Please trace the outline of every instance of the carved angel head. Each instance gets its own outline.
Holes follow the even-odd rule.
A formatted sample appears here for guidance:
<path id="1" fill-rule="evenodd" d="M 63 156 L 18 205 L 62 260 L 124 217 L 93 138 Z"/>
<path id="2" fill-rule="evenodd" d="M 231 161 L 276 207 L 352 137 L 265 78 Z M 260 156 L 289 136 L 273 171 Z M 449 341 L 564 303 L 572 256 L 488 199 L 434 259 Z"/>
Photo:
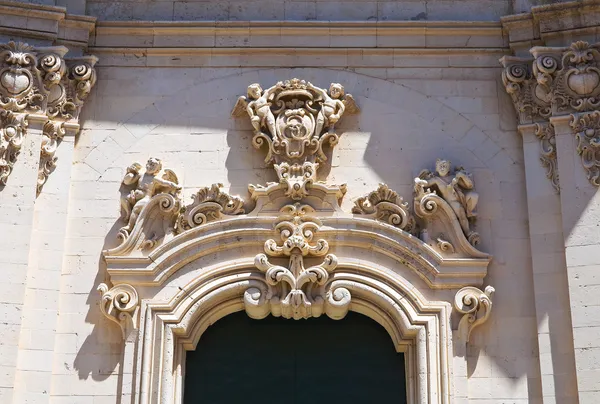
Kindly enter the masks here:
<path id="1" fill-rule="evenodd" d="M 451 166 L 451 162 L 448 160 L 437 159 L 436 162 L 436 172 L 442 177 L 444 177 L 448 175 L 450 171 Z"/>
<path id="2" fill-rule="evenodd" d="M 257 83 L 252 83 L 254 84 L 249 85 L 247 91 L 248 98 L 255 99 L 256 99 L 260 98 L 263 91 L 261 86 Z"/>
<path id="3" fill-rule="evenodd" d="M 329 91 L 330 95 L 333 99 L 337 99 L 343 96 L 344 96 L 344 88 L 341 84 L 337 83 L 331 83 Z"/>
<path id="4" fill-rule="evenodd" d="M 152 175 L 156 174 L 162 170 L 162 162 L 159 158 L 150 157 L 147 162 L 146 167 L 146 173 Z"/>

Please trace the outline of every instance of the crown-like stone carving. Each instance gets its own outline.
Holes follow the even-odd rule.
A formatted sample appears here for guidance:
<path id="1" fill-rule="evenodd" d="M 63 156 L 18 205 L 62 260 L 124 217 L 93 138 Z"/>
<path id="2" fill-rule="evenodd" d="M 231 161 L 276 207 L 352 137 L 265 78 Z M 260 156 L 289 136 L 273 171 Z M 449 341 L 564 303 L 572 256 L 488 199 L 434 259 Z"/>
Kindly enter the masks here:
<path id="1" fill-rule="evenodd" d="M 459 313 L 463 315 L 459 323 L 458 331 L 460 339 L 465 342 L 469 342 L 472 330 L 487 321 L 491 313 L 492 307 L 492 297 L 496 289 L 491 286 L 487 286 L 483 292 L 477 288 L 469 286 L 459 290 L 455 296 L 454 303 L 454 307 Z"/>
<path id="2" fill-rule="evenodd" d="M 211 186 L 202 188 L 194 195 L 192 204 L 186 206 L 184 212 L 179 216 L 178 227 L 178 231 L 184 231 L 192 228 L 212 221 L 221 219 L 225 216 L 231 216 L 245 213 L 244 204 L 244 200 L 237 196 L 232 196 L 221 190 L 224 185 L 219 183 Z"/>
<path id="3" fill-rule="evenodd" d="M 10 150 L 0 145 L 3 155 L 1 165 L 0 182 L 5 185 L 18 155 L 20 144 L 27 133 L 26 117 L 21 115 L 33 114 L 46 115 L 51 124 L 56 130 L 51 130 L 45 126 L 40 154 L 38 193 L 56 164 L 55 151 L 65 131 L 60 126 L 67 122 L 78 128 L 78 120 L 81 109 L 96 80 L 96 74 L 94 68 L 97 58 L 93 56 L 87 56 L 71 59 L 63 59 L 68 50 L 65 46 L 35 48 L 24 43 L 11 41 L 7 44 L 0 44 L 0 107 L 3 111 L 2 129 L 4 136 L 3 142 L 11 143 Z"/>
<path id="4" fill-rule="evenodd" d="M 266 240 L 264 247 L 265 253 L 258 254 L 255 258 L 255 265 L 260 271 L 265 273 L 265 280 L 268 290 L 261 290 L 254 287 L 247 290 L 244 296 L 245 309 L 250 317 L 260 319 L 270 314 L 286 318 L 303 319 L 319 316 L 324 313 L 334 319 L 342 319 L 347 313 L 351 299 L 350 292 L 344 288 L 329 289 L 326 285 L 330 274 L 337 268 L 337 256 L 328 253 L 329 246 L 326 240 L 320 239 L 311 245 L 314 236 L 322 225 L 320 220 L 313 215 L 314 209 L 307 205 L 286 205 L 281 211 L 282 215 L 276 221 L 275 229 L 280 235 L 281 244 L 273 239 Z M 321 264 L 305 268 L 304 257 L 321 257 L 326 256 Z M 288 267 L 272 264 L 267 257 L 289 257 Z"/>
<path id="5" fill-rule="evenodd" d="M 458 229 L 455 233 L 460 234 L 460 230 L 472 246 L 476 246 L 479 242 L 479 235 L 471 227 L 477 216 L 476 209 L 478 201 L 478 195 L 474 190 L 474 183 L 471 175 L 461 167 L 456 167 L 452 170 L 450 161 L 437 159 L 434 172 L 427 169 L 423 170 L 415 180 L 415 199 L 414 203 L 416 215 L 425 220 L 432 219 L 443 212 Z"/>
<path id="6" fill-rule="evenodd" d="M 101 301 L 100 308 L 103 315 L 120 326 L 124 340 L 127 339 L 128 335 L 135 327 L 135 319 L 136 313 L 139 303 L 139 299 L 137 291 L 131 285 L 125 284 L 117 285 L 110 289 L 105 283 L 101 283 L 97 289 L 101 294 Z"/>
<path id="7" fill-rule="evenodd" d="M 308 195 L 308 188 L 316 183 L 316 176 L 319 164 L 327 160 L 324 147 L 336 145 L 339 138 L 335 130 L 335 126 L 345 113 L 357 113 L 358 108 L 352 96 L 345 93 L 343 85 L 332 83 L 328 91 L 303 80 L 293 79 L 277 83 L 265 90 L 257 83 L 251 84 L 247 90 L 247 95 L 239 98 L 232 112 L 233 116 L 249 115 L 254 131 L 253 144 L 256 148 L 267 147 L 266 163 L 272 163 L 280 180 L 278 184 L 269 184 L 265 187 L 251 186 L 250 191 L 254 198 L 284 188 L 286 197 L 296 200 L 300 200 Z M 339 193 L 339 187 L 326 186 L 322 183 L 320 188 L 336 188 Z"/>
<path id="8" fill-rule="evenodd" d="M 410 211 L 408 204 L 403 198 L 385 184 L 379 184 L 379 187 L 374 191 L 363 197 L 358 198 L 355 202 L 355 206 L 351 209 L 353 214 L 365 215 L 390 224 L 410 233 L 416 231 L 416 223 L 414 217 Z"/>

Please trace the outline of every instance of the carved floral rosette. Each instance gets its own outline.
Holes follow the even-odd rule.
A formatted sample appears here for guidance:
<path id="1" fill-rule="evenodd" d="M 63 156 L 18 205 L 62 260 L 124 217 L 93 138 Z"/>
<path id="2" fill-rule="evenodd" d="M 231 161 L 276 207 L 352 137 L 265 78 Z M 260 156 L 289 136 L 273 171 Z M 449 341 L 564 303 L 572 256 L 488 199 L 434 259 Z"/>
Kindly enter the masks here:
<path id="1" fill-rule="evenodd" d="M 254 131 L 253 144 L 255 148 L 267 147 L 265 162 L 274 166 L 279 179 L 279 184 L 271 184 L 266 187 L 270 190 L 281 187 L 285 188 L 285 195 L 294 200 L 300 200 L 308 195 L 308 189 L 315 183 L 319 163 L 326 161 L 325 147 L 337 145 L 339 137 L 335 130 L 335 126 L 345 113 L 357 113 L 358 109 L 351 94 L 345 94 L 343 86 L 333 82 L 328 91 L 315 86 L 308 82 L 296 78 L 277 83 L 264 91 L 258 83 L 249 85 L 247 96 L 240 97 L 232 112 L 233 116 L 249 115 Z M 251 186 L 250 190 L 253 195 L 262 187 Z"/>
<path id="2" fill-rule="evenodd" d="M 98 286 L 97 290 L 101 293 L 101 298 L 100 309 L 105 317 L 119 325 L 124 339 L 127 339 L 128 335 L 135 327 L 135 320 L 136 313 L 139 303 L 139 299 L 137 291 L 131 285 L 125 284 L 117 285 L 110 289 L 104 282 Z"/>
<path id="3" fill-rule="evenodd" d="M 270 239 L 265 242 L 264 249 L 265 253 L 258 254 L 255 258 L 255 267 L 265 275 L 266 288 L 262 290 L 256 287 L 250 288 L 245 292 L 244 301 L 246 312 L 250 317 L 259 319 L 271 314 L 278 317 L 301 319 L 320 316 L 324 313 L 334 319 L 342 319 L 347 313 L 351 299 L 350 292 L 343 287 L 333 288 L 328 284 L 329 276 L 337 267 L 337 256 L 328 253 L 329 247 L 327 241 L 320 239 L 313 244 L 311 242 L 321 226 L 321 221 L 313 215 L 314 211 L 310 206 L 297 204 L 285 206 L 281 211 L 282 215 L 278 218 L 275 230 L 280 234 L 280 242 Z M 320 264 L 306 268 L 304 262 L 305 257 L 324 257 Z M 289 257 L 288 266 L 276 265 L 270 262 L 269 257 Z"/>
<path id="4" fill-rule="evenodd" d="M 215 220 L 219 220 L 227 216 L 239 215 L 245 213 L 244 204 L 244 200 L 237 196 L 232 196 L 221 190 L 224 184 L 218 183 L 211 186 L 202 188 L 192 197 L 193 201 L 191 204 L 186 206 L 183 212 L 179 217 L 177 227 L 178 232 L 187 230 Z"/>
<path id="5" fill-rule="evenodd" d="M 392 190 L 385 184 L 379 184 L 379 188 L 365 196 L 359 198 L 355 201 L 355 205 L 352 209 L 352 213 L 367 216 L 387 223 L 410 233 L 416 232 L 417 228 L 415 219 L 409 208 L 408 203 L 404 201 L 402 197 Z"/>
<path id="6" fill-rule="evenodd" d="M 492 286 L 487 286 L 483 292 L 477 288 L 469 286 L 459 290 L 455 296 L 454 303 L 454 307 L 462 316 L 458 328 L 459 336 L 462 341 L 469 342 L 473 329 L 479 326 L 487 321 L 491 313 L 492 307 L 492 297 L 495 291 Z"/>

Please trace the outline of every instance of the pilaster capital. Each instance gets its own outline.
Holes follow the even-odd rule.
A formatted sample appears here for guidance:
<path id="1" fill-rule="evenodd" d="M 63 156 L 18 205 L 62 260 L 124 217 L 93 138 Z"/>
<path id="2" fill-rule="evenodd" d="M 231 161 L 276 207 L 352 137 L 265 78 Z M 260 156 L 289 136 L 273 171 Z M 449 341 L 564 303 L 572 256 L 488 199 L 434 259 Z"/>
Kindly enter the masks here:
<path id="1" fill-rule="evenodd" d="M 0 184 L 5 185 L 19 154 L 20 145 L 26 135 L 30 123 L 37 122 L 43 127 L 42 134 L 43 138 L 40 153 L 40 163 L 38 185 L 38 194 L 50 173 L 54 169 L 56 161 L 54 154 L 58 145 L 65 134 L 74 135 L 79 129 L 79 118 L 83 105 L 96 81 L 96 73 L 94 67 L 98 59 L 94 56 L 85 56 L 73 58 L 65 58 L 68 50 L 65 46 L 33 47 L 23 42 L 10 42 L 0 45 L 0 112 L 2 116 L 0 123 Z"/>
<path id="2" fill-rule="evenodd" d="M 541 144 L 541 163 L 548 168 L 548 176 L 558 191 L 558 174 L 554 172 L 557 168 L 554 135 L 570 134 L 577 137 L 579 143 L 578 152 L 582 157 L 584 167 L 592 184 L 599 186 L 596 174 L 590 172 L 590 167 L 600 167 L 600 161 L 596 161 L 596 148 L 600 149 L 600 143 L 594 142 L 596 129 L 595 118 L 600 112 L 600 43 L 592 44 L 582 41 L 577 41 L 566 47 L 548 47 L 536 46 L 530 49 L 531 58 L 513 57 L 509 56 L 503 57 L 500 61 L 504 67 L 502 77 L 505 89 L 512 99 L 518 118 L 520 127 L 535 125 L 535 133 Z M 528 132 L 524 127 L 522 133 Z"/>

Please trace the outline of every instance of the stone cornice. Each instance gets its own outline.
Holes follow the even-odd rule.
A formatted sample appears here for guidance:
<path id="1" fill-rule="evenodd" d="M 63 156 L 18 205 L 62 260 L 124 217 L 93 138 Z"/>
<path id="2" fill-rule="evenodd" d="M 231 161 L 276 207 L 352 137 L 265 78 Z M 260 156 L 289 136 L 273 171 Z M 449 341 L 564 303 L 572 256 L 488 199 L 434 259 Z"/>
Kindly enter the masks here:
<path id="1" fill-rule="evenodd" d="M 527 13 L 506 16 L 501 18 L 501 23 L 508 38 L 511 49 L 518 55 L 527 56 L 530 47 L 541 45 L 565 45 L 578 39 L 588 39 L 584 36 L 597 33 L 600 22 L 600 0 L 584 0 L 537 6 L 532 7 L 531 12 Z"/>
<path id="2" fill-rule="evenodd" d="M 92 45 L 96 47 L 121 47 L 125 36 L 128 47 L 179 47 L 183 46 L 214 47 L 261 47 L 265 46 L 324 47 L 375 47 L 408 48 L 473 48 L 492 47 L 497 48 L 507 46 L 500 24 L 495 22 L 430 22 L 422 21 L 344 22 L 322 21 L 286 21 L 264 22 L 230 21 L 158 22 L 123 21 L 115 22 L 99 21 L 97 25 Z"/>
<path id="3" fill-rule="evenodd" d="M 62 7 L 41 5 L 9 1 L 0 1 L 0 34 L 25 38 L 46 40 L 54 43 L 86 48 L 88 43 L 90 35 L 94 29 L 96 18 L 89 16 L 80 16 L 67 14 L 66 8 Z"/>

